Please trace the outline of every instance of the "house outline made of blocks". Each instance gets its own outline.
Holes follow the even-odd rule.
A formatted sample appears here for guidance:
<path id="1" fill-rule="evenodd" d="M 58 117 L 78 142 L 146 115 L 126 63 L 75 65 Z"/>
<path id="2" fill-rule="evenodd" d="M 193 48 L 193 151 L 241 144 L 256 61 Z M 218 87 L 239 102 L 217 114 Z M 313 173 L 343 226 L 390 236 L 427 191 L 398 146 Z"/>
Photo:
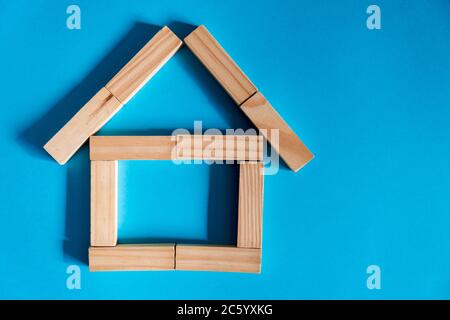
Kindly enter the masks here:
<path id="1" fill-rule="evenodd" d="M 261 269 L 263 193 L 264 178 L 263 167 L 263 138 L 268 140 L 290 168 L 296 172 L 312 159 L 313 155 L 204 26 L 199 26 L 184 39 L 185 44 L 212 74 L 241 109 L 259 130 L 259 135 L 227 135 L 125 136 L 95 136 L 94 134 L 126 104 L 178 50 L 184 44 L 168 27 L 164 27 L 101 89 L 48 141 L 44 148 L 59 164 L 65 164 L 89 138 L 90 142 L 91 177 L 91 245 L 89 249 L 89 267 L 91 271 L 158 270 L 191 270 L 259 273 Z M 240 167 L 237 242 L 236 246 L 167 244 L 117 244 L 117 199 L 118 169 L 117 160 L 171 160 L 175 159 L 230 160 L 238 162 Z M 272 131 L 277 131 L 276 140 L 272 140 Z"/>

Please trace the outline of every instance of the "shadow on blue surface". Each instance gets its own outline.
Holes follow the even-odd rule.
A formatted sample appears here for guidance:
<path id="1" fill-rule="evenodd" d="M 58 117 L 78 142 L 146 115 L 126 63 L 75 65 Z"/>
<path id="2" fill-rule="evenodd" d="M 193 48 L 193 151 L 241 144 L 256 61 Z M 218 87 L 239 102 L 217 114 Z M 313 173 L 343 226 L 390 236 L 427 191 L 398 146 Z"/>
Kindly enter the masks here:
<path id="1" fill-rule="evenodd" d="M 88 260 L 87 254 L 90 241 L 90 171 L 89 148 L 85 145 L 75 154 L 71 161 L 66 164 L 67 168 L 66 195 L 67 193 L 66 202 L 65 237 L 63 245 L 64 255 L 70 257 L 87 264 Z"/>
<path id="2" fill-rule="evenodd" d="M 18 135 L 18 141 L 29 152 L 34 156 L 53 161 L 43 148 L 44 144 L 103 86 L 114 76 L 161 27 L 136 21 L 131 28 L 114 47 L 85 78 L 57 102 L 45 114 L 35 121 Z M 63 246 L 64 254 L 87 264 L 87 251 L 89 244 L 90 165 L 88 148 L 84 145 L 67 164 L 67 185 L 65 239 Z M 127 242 L 164 242 L 171 241 L 191 243 L 203 243 L 236 244 L 238 181 L 238 166 L 227 165 L 225 170 L 211 166 L 210 177 L 210 190 L 208 200 L 208 240 L 182 239 L 127 239 Z M 216 108 L 231 127 L 247 129 L 252 126 L 248 119 L 240 112 L 228 95 L 209 72 L 187 48 L 182 48 L 177 54 L 192 76 L 208 94 L 212 106 Z M 173 129 L 150 129 L 137 132 L 124 131 L 104 132 L 102 134 L 167 135 L 172 133 Z M 182 39 L 193 30 L 195 26 L 176 21 L 167 25 Z"/>

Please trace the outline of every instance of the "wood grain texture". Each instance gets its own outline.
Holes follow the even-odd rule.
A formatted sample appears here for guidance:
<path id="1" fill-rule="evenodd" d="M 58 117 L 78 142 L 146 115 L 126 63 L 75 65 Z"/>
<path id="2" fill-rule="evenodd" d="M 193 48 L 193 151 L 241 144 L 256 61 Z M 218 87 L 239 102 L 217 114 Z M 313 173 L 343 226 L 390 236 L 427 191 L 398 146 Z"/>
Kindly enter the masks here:
<path id="1" fill-rule="evenodd" d="M 254 249 L 219 246 L 206 246 L 184 245 L 176 245 L 176 259 L 175 266 L 176 270 L 216 271 L 221 272 L 232 272 L 255 273 L 260 273 L 261 259 L 261 249 Z"/>
<path id="2" fill-rule="evenodd" d="M 60 165 L 65 164 L 90 136 L 97 132 L 105 123 L 121 109 L 123 105 L 106 89 L 104 87 L 86 103 L 55 135 L 47 143 L 44 148 Z"/>
<path id="3" fill-rule="evenodd" d="M 117 243 L 117 188 L 118 168 L 117 161 L 91 161 L 91 246 L 115 246 Z"/>
<path id="4" fill-rule="evenodd" d="M 177 159 L 191 159 L 214 160 L 248 160 L 259 161 L 263 160 L 263 137 L 256 135 L 178 135 L 177 138 L 176 150 Z"/>
<path id="5" fill-rule="evenodd" d="M 169 160 L 174 159 L 178 160 L 189 159 L 216 160 L 246 160 L 259 161 L 263 160 L 263 137 L 255 135 L 179 135 L 175 136 L 92 136 L 90 139 L 90 160 Z"/>
<path id="6" fill-rule="evenodd" d="M 263 201 L 264 178 L 262 162 L 242 162 L 240 165 L 239 192 L 238 219 L 238 223 L 237 246 L 243 248 L 261 248 L 262 238 L 262 223 Z"/>
<path id="7" fill-rule="evenodd" d="M 90 139 L 90 156 L 91 160 L 171 160 L 176 142 L 176 137 L 168 136 L 92 136 Z"/>
<path id="8" fill-rule="evenodd" d="M 175 255 L 174 244 L 142 245 L 123 244 L 113 247 L 89 247 L 89 267 L 90 271 L 126 271 L 149 270 L 174 270 Z"/>
<path id="9" fill-rule="evenodd" d="M 189 48 L 213 75 L 233 99 L 239 105 L 257 91 L 256 87 L 252 83 L 216 40 L 209 32 L 203 24 L 196 29 L 183 40 Z"/>
<path id="10" fill-rule="evenodd" d="M 128 102 L 141 87 L 145 85 L 150 78 L 159 71 L 159 70 L 176 52 L 183 43 L 168 27 L 163 27 L 112 79 L 108 83 L 106 87 L 116 98 L 124 104 Z"/>
<path id="11" fill-rule="evenodd" d="M 240 106 L 242 110 L 266 138 L 270 142 L 272 146 L 280 155 L 286 163 L 293 171 L 297 171 L 313 158 L 313 155 L 298 137 L 266 99 L 262 94 L 258 92 Z M 271 129 L 278 129 L 279 139 L 274 139 L 274 133 Z"/>

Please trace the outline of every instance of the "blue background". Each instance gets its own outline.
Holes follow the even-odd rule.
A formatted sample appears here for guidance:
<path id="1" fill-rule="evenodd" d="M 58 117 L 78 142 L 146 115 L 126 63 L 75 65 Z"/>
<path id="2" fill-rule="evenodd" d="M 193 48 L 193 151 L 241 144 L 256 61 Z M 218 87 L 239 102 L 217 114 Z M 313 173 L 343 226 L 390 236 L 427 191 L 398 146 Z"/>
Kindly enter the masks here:
<path id="1" fill-rule="evenodd" d="M 425 1 L 375 1 L 382 10 L 382 30 L 370 31 L 366 26 L 368 1 L 134 1 L 1 1 L 0 6 L 0 86 L 1 90 L 0 143 L 1 156 L 0 177 L 0 298 L 156 298 L 160 299 L 223 298 L 326 298 L 450 298 L 450 2 L 445 0 Z M 97 90 L 105 84 L 162 25 L 169 25 L 181 38 L 196 25 L 204 23 L 316 155 L 315 159 L 295 175 L 283 165 L 277 175 L 265 177 L 263 263 L 261 275 L 196 272 L 156 272 L 88 273 L 87 250 L 89 243 L 89 159 L 86 145 L 64 166 L 59 166 L 41 147 Z M 178 241 L 202 243 L 235 243 L 236 233 L 237 170 L 235 166 L 179 166 L 157 162 L 120 162 L 119 237 L 121 242 Z M 103 128 L 99 134 L 169 134 L 176 128 L 192 129 L 194 120 L 202 120 L 204 128 L 248 128 L 252 126 L 218 84 L 185 47 Z M 82 290 L 66 289 L 66 268 L 73 263 L 82 266 Z M 66 7 L 74 2 L 81 7 L 82 30 L 66 29 Z M 381 290 L 366 289 L 366 268 L 373 263 L 382 267 Z"/>

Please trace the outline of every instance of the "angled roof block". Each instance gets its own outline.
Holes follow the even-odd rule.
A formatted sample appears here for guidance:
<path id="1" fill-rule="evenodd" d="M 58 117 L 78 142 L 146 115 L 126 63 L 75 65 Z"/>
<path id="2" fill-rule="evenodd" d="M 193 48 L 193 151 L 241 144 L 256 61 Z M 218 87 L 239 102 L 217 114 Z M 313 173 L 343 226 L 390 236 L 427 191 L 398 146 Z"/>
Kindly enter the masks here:
<path id="1" fill-rule="evenodd" d="M 48 141 L 44 148 L 58 163 L 65 164 L 90 136 L 94 134 L 128 102 L 141 87 L 145 85 L 156 72 L 172 57 L 182 44 L 182 41 L 167 27 L 163 27 L 113 78 L 107 85 L 103 88 L 90 100 L 83 107 L 80 111 L 73 116 L 71 120 Z"/>
<path id="2" fill-rule="evenodd" d="M 252 95 L 257 92 L 257 89 L 249 79 L 209 32 L 203 24 L 186 37 L 184 41 L 189 48 L 199 59 L 215 77 L 237 104 L 241 104 Z"/>
<path id="3" fill-rule="evenodd" d="M 287 124 L 270 104 L 262 95 L 237 65 L 208 31 L 205 26 L 201 25 L 184 39 L 186 44 L 196 56 L 213 75 L 254 124 L 270 142 L 290 168 L 296 172 L 314 157 L 313 155 L 289 127 Z M 279 135 L 279 144 L 270 138 L 273 134 Z"/>
<path id="4" fill-rule="evenodd" d="M 264 176 L 260 174 L 263 170 L 263 162 L 244 162 L 240 164 L 239 193 L 238 216 L 237 246 L 243 248 L 262 248 L 262 224 L 263 202 Z"/>
<path id="5" fill-rule="evenodd" d="M 48 141 L 44 148 L 59 164 L 64 165 L 90 136 L 96 132 L 123 107 L 123 104 L 109 92 L 106 88 L 102 88 Z"/>
<path id="6" fill-rule="evenodd" d="M 312 159 L 313 155 L 273 107 L 267 99 L 266 99 L 259 91 L 240 106 L 241 109 L 260 131 L 263 136 L 267 139 L 291 169 L 296 172 Z"/>

